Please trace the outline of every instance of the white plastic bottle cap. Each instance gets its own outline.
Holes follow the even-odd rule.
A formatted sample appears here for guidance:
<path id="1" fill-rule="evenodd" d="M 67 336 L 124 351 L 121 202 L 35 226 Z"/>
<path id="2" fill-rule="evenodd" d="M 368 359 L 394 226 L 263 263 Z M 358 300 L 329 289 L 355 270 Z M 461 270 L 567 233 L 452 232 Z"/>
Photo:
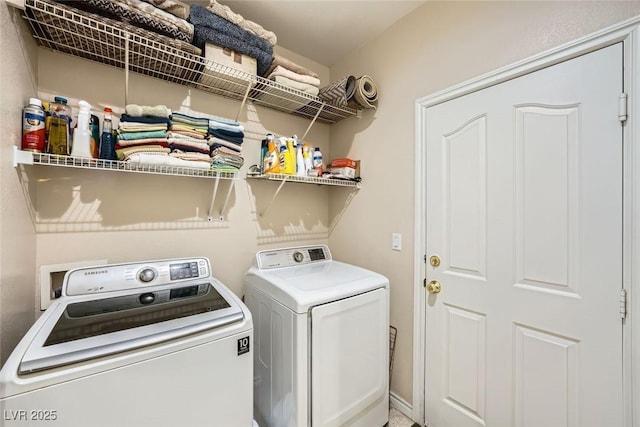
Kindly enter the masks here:
<path id="1" fill-rule="evenodd" d="M 41 100 L 37 98 L 30 98 L 29 100 L 29 104 L 36 105 L 41 107 L 42 105 Z"/>

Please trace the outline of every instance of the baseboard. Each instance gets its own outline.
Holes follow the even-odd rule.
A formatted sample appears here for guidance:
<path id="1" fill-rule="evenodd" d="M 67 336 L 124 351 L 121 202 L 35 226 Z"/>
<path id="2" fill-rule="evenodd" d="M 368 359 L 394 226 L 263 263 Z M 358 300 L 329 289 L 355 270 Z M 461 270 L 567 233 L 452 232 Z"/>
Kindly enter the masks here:
<path id="1" fill-rule="evenodd" d="M 412 419 L 413 414 L 413 410 L 411 405 L 399 396 L 392 392 L 390 392 L 390 403 L 391 407 L 397 410 L 410 419 Z"/>

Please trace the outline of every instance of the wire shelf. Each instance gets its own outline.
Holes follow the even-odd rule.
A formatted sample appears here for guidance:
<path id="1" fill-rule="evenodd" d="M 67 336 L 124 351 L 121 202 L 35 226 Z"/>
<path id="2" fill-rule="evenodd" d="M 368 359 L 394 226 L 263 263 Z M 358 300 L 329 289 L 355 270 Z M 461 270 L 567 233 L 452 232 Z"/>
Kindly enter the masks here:
<path id="1" fill-rule="evenodd" d="M 124 161 L 120 161 L 80 158 L 78 157 L 31 152 L 18 150 L 16 146 L 14 154 L 14 165 L 25 164 L 56 166 L 62 167 L 138 173 L 205 178 L 230 179 L 237 179 L 239 173 L 235 172 L 220 171 L 213 169 L 204 169 L 164 165 L 160 165 L 136 163 L 131 163 Z"/>
<path id="2" fill-rule="evenodd" d="M 347 180 L 316 177 L 310 177 L 282 174 L 274 174 L 254 175 L 248 174 L 246 179 L 254 179 L 276 181 L 287 182 L 291 182 L 322 185 L 337 186 L 359 188 L 359 183 L 353 181 Z"/>
<path id="3" fill-rule="evenodd" d="M 188 43 L 170 38 L 138 27 L 46 0 L 26 0 L 23 17 L 30 25 L 34 37 L 38 44 L 47 48 L 163 80 L 199 89 L 234 99 L 242 100 L 246 98 L 256 104 L 295 115 L 318 120 L 327 123 L 333 123 L 359 114 L 358 110 L 349 107 L 328 104 L 318 98 L 258 76 L 234 69 L 204 58 L 200 49 Z"/>

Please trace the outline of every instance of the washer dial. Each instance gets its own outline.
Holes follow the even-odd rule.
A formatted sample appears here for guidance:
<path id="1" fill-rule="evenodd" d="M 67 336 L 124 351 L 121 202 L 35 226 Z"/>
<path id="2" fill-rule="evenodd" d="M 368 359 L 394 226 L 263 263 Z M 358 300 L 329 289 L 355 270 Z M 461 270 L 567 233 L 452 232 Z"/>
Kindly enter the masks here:
<path id="1" fill-rule="evenodd" d="M 304 257 L 302 253 L 298 251 L 297 251 L 293 253 L 293 258 L 295 262 L 300 263 L 304 260 Z"/>
<path id="2" fill-rule="evenodd" d="M 156 278 L 157 274 L 155 270 L 151 268 L 143 268 L 138 274 L 138 279 L 142 282 L 146 283 L 150 282 Z"/>

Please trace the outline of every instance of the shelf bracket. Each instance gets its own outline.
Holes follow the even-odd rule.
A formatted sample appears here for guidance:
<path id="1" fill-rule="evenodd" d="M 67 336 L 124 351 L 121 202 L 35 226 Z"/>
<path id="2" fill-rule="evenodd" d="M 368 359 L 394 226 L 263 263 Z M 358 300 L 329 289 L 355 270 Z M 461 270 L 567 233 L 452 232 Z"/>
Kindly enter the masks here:
<path id="1" fill-rule="evenodd" d="M 241 114 L 246 104 L 248 97 L 250 91 L 253 86 L 253 82 L 252 82 L 248 84 L 239 109 L 235 119 L 236 122 L 238 122 Z"/>
<path id="2" fill-rule="evenodd" d="M 14 153 L 13 160 L 13 166 L 14 168 L 21 164 L 33 165 L 33 156 L 32 152 L 19 150 L 17 146 L 14 145 L 13 148 Z"/>
<path id="3" fill-rule="evenodd" d="M 304 141 L 308 133 L 315 122 L 322 111 L 325 105 L 324 102 L 318 110 L 313 119 L 308 126 L 301 139 L 300 140 L 300 141 Z"/>
<path id="4" fill-rule="evenodd" d="M 213 210 L 214 204 L 218 191 L 220 179 L 220 176 L 217 176 L 215 182 L 212 194 L 207 220 L 210 222 L 214 221 L 213 214 Z M 224 203 L 222 207 L 218 216 L 219 221 L 224 221 L 224 213 L 228 204 L 233 188 L 234 188 L 235 180 L 231 180 L 225 199 Z"/>
<path id="5" fill-rule="evenodd" d="M 6 3 L 14 7 L 15 8 L 22 10 L 25 10 L 25 0 L 5 0 Z"/>
<path id="6" fill-rule="evenodd" d="M 271 199 L 265 207 L 262 212 L 258 213 L 260 217 L 264 216 L 279 194 L 282 188 L 287 181 L 287 177 L 283 178 L 275 193 L 274 194 Z"/>
<path id="7" fill-rule="evenodd" d="M 212 194 L 210 205 L 208 212 L 208 218 L 207 218 L 209 222 L 213 221 L 212 214 L 214 202 L 216 197 L 219 185 L 220 180 L 220 176 L 216 176 L 215 182 Z"/>
<path id="8" fill-rule="evenodd" d="M 129 59 L 130 52 L 130 48 L 129 44 L 130 40 L 130 34 L 126 32 L 125 43 L 125 64 L 124 68 L 125 74 L 125 106 L 128 105 L 129 85 L 129 78 L 130 58 Z"/>

